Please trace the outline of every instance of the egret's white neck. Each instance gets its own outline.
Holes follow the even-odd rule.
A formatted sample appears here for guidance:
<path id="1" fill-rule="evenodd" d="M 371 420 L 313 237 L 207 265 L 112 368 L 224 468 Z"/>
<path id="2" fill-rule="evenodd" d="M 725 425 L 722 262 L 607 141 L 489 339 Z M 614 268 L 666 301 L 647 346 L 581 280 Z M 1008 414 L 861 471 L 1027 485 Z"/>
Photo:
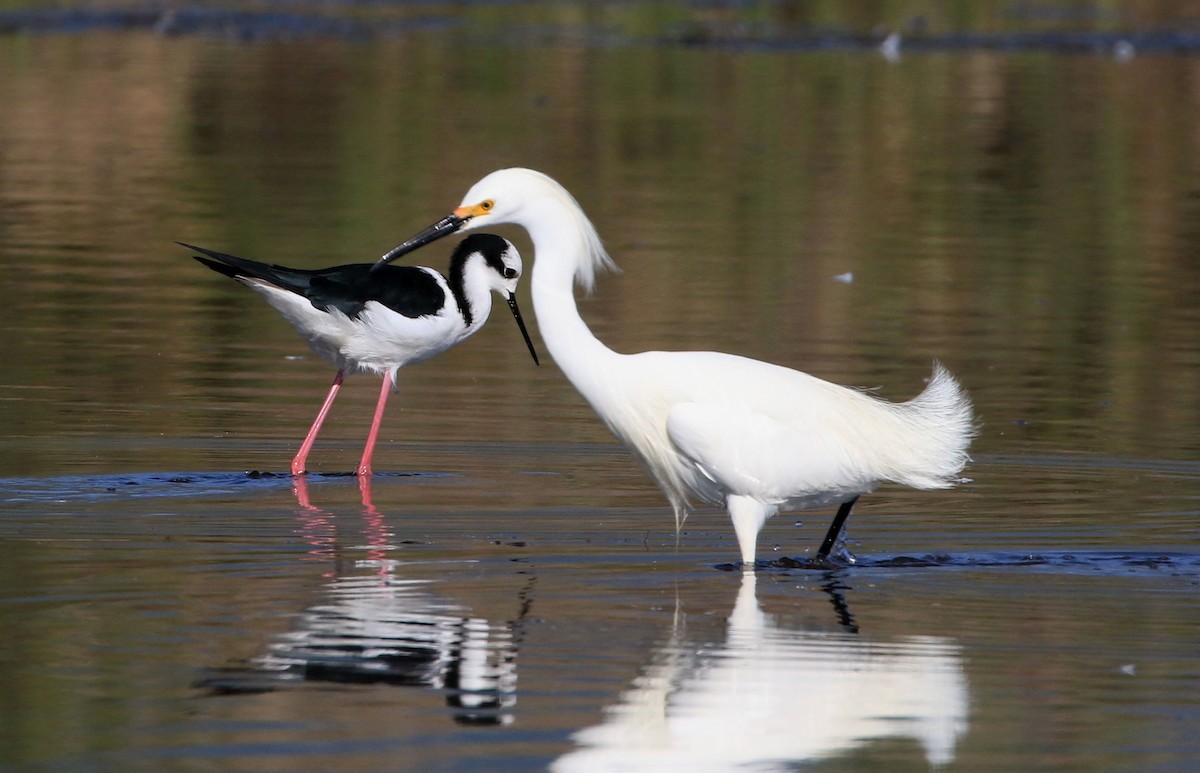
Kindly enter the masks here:
<path id="1" fill-rule="evenodd" d="M 618 356 L 595 337 L 579 314 L 574 295 L 575 274 L 580 262 L 592 258 L 583 252 L 586 248 L 575 227 L 573 217 L 567 212 L 547 214 L 537 218 L 533 227 L 526 226 L 534 245 L 534 256 L 531 285 L 532 300 L 541 336 L 550 354 L 568 378 L 591 401 L 595 401 L 589 387 L 598 383 L 597 379 L 588 375 L 601 372 Z"/>

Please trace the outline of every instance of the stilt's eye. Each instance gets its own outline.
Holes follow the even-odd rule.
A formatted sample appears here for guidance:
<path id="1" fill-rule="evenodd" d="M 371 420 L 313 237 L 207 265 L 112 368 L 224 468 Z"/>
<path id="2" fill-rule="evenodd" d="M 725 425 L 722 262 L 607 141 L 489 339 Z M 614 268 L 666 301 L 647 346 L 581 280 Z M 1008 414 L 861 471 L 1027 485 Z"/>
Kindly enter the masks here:
<path id="1" fill-rule="evenodd" d="M 508 279 L 512 279 L 517 277 L 518 273 L 516 269 L 509 267 L 505 267 L 503 270 L 503 274 L 504 278 Z"/>

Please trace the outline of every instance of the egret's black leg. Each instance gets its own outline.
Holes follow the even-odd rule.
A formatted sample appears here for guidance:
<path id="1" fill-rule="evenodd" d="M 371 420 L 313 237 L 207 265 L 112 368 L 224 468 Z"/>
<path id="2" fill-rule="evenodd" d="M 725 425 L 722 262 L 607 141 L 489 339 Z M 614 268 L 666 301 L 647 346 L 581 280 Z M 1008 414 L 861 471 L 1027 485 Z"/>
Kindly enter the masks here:
<path id="1" fill-rule="evenodd" d="M 842 530 L 844 524 L 858 498 L 857 496 L 841 504 L 832 522 L 828 531 L 816 556 L 816 560 L 820 561 L 826 559 L 835 545 Z"/>
<path id="2" fill-rule="evenodd" d="M 838 579 L 839 570 L 828 571 L 826 575 L 827 580 L 823 583 L 822 588 L 829 596 L 840 624 L 846 632 L 858 634 L 859 628 L 845 598 L 843 591 L 849 588 Z"/>

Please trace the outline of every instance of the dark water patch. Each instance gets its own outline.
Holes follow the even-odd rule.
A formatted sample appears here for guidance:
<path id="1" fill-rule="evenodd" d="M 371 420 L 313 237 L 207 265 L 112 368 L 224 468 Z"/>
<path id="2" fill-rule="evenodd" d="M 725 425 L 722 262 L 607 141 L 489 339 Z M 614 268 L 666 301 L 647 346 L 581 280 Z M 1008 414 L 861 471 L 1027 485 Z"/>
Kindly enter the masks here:
<path id="1" fill-rule="evenodd" d="M 849 560 L 783 557 L 775 560 L 756 562 L 755 571 L 797 570 L 819 572 L 844 572 L 879 569 L 908 569 L 941 568 L 951 569 L 1010 568 L 1035 568 L 1039 571 L 1075 573 L 1099 572 L 1110 575 L 1151 574 L 1200 578 L 1200 554 L 1190 553 L 1099 551 L 1055 551 L 1032 553 L 998 553 L 947 554 L 941 553 L 876 557 L 862 557 Z M 718 570 L 730 571 L 743 569 L 740 563 L 716 564 Z"/>
<path id="2" fill-rule="evenodd" d="M 672 29 L 657 42 L 661 44 L 737 50 L 791 52 L 879 50 L 891 59 L 903 53 L 927 53 L 984 51 L 1111 55 L 1126 59 L 1138 53 L 1153 54 L 1191 54 L 1200 51 L 1200 34 L 1191 31 L 1150 29 L 1115 32 L 949 32 L 942 34 L 862 34 L 837 31 L 805 31 L 799 34 L 784 32 L 773 34 L 769 31 L 739 30 L 733 34 L 728 28 L 705 25 L 685 24 Z"/>
<path id="3" fill-rule="evenodd" d="M 416 18 L 367 20 L 348 18 L 330 14 L 249 11 L 215 8 L 160 8 L 135 7 L 99 9 L 36 9 L 0 12 L 0 34 L 75 34 L 103 31 L 148 31 L 171 36 L 200 35 L 217 35 L 245 41 L 313 39 L 332 39 L 354 41 L 405 34 L 416 31 L 445 29 L 456 24 L 453 18 L 446 16 L 427 16 Z"/>
<path id="4" fill-rule="evenodd" d="M 1114 457 L 1077 454 L 1028 454 L 1016 455 L 994 454 L 981 454 L 974 457 L 975 463 L 993 466 L 1039 469 L 1061 469 L 1140 472 L 1200 478 L 1200 462 L 1188 460 Z"/>
<path id="5" fill-rule="evenodd" d="M 209 472 L 152 473 L 122 475 L 82 476 L 64 476 L 48 478 L 20 478 L 0 479 L 0 503 L 11 504 L 38 502 L 90 502 L 110 500 L 114 498 L 194 498 L 240 494 L 251 492 L 289 490 L 296 482 L 290 473 L 253 470 L 244 472 L 213 473 Z M 354 473 L 308 473 L 303 480 L 307 486 L 357 479 Z M 376 473 L 374 479 L 417 478 L 431 478 L 446 477 L 446 473 L 408 472 Z"/>
<path id="6" fill-rule="evenodd" d="M 891 59 L 905 53 L 984 51 L 1109 55 L 1125 59 L 1137 54 L 1192 54 L 1200 52 L 1200 32 L 1189 29 L 1148 28 L 1121 30 L 990 31 L 954 30 L 940 32 L 923 29 L 861 31 L 847 28 L 753 20 L 738 16 L 718 21 L 692 19 L 668 22 L 646 33 L 610 19 L 603 25 L 538 23 L 476 26 L 461 11 L 415 15 L 378 13 L 368 16 L 351 11 L 361 3 L 330 3 L 310 12 L 191 7 L 169 8 L 142 5 L 111 8 L 20 9 L 0 12 L 0 34 L 77 34 L 101 31 L 147 31 L 166 36 L 219 36 L 246 42 L 318 39 L 360 41 L 396 37 L 412 33 L 464 28 L 474 36 L 527 48 L 553 43 L 607 47 L 678 47 L 780 52 L 879 51 Z"/>

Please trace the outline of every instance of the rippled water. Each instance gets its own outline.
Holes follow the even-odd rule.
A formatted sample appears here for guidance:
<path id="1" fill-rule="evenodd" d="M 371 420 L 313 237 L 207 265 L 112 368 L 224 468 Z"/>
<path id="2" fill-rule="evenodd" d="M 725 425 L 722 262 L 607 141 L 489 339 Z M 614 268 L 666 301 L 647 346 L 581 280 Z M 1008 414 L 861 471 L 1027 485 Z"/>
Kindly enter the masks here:
<path id="1" fill-rule="evenodd" d="M 492 6 L 351 9 L 371 34 L 241 20 L 199 29 L 126 21 L 76 34 L 0 35 L 0 263 L 6 270 L 0 403 L 0 708 L 0 768 L 18 770 L 775 770 L 1190 770 L 1200 758 L 1200 626 L 1194 610 L 1200 586 L 1200 230 L 1196 230 L 1198 61 L 1183 44 L 1170 57 L 1109 50 L 1119 32 L 1190 28 L 1130 3 L 1122 15 L 929 18 L 929 34 L 944 44 L 889 60 L 874 49 L 877 18 L 788 16 L 789 8 Z M 373 259 L 456 204 L 474 179 L 513 163 L 544 169 L 573 190 L 621 266 L 581 308 L 597 334 L 619 350 L 714 348 L 764 358 L 900 399 L 918 392 L 936 357 L 968 386 L 983 423 L 966 484 L 946 493 L 883 489 L 861 501 L 849 525 L 854 564 L 831 570 L 807 562 L 833 513 L 781 514 L 763 530 L 757 576 L 731 570 L 738 549 L 726 515 L 702 510 L 676 535 L 668 506 L 550 362 L 534 368 L 512 324 L 501 319 L 455 351 L 402 373 L 368 487 L 351 477 L 378 388 L 371 378 L 350 379 L 310 460 L 317 472 L 298 482 L 284 472 L 333 374 L 259 298 L 196 264 L 175 240 L 303 267 Z M 1014 29 L 1103 31 L 1096 47 L 950 45 L 956 28 L 1005 38 Z M 797 30 L 838 33 L 845 46 L 784 45 Z M 442 268 L 449 248 L 431 247 L 418 260 Z"/>

